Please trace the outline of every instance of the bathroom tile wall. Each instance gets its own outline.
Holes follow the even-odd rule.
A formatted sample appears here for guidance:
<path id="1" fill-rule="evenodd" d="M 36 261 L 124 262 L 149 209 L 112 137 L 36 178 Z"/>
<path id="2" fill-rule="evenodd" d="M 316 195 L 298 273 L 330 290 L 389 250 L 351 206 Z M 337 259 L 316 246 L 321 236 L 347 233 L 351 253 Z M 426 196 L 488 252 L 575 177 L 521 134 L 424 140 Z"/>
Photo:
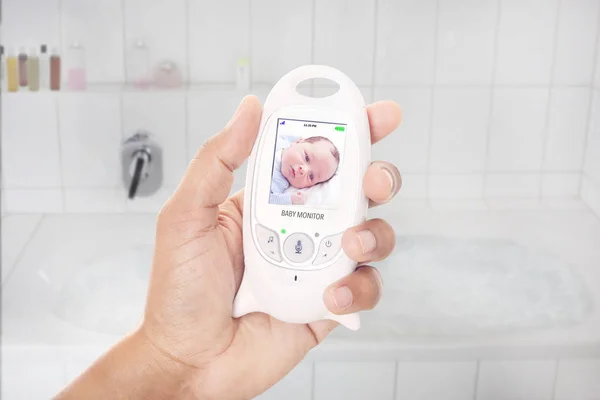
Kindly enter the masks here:
<path id="1" fill-rule="evenodd" d="M 100 6 L 92 0 L 4 0 L 1 40 L 7 46 L 57 45 L 63 50 L 75 39 L 85 44 L 90 88 L 86 93 L 2 94 L 2 212 L 154 212 L 171 193 L 195 150 L 225 124 L 244 93 L 235 89 L 236 63 L 241 56 L 251 58 L 252 91 L 264 100 L 270 88 L 287 70 L 305 63 L 326 63 L 345 70 L 359 85 L 367 101 L 395 99 L 404 109 L 404 122 L 390 138 L 374 146 L 374 158 L 394 161 L 404 173 L 404 189 L 400 199 L 431 199 L 437 202 L 467 200 L 479 206 L 509 199 L 513 205 L 542 204 L 545 198 L 582 198 L 600 214 L 600 78 L 597 47 L 600 0 L 230 0 L 216 2 L 205 0 L 106 0 Z M 165 181 L 162 190 L 151 198 L 127 201 L 120 179 L 119 142 L 141 128 L 154 133 L 165 148 Z M 135 40 L 141 38 L 149 45 L 151 62 L 168 59 L 176 62 L 189 85 L 177 90 L 139 92 L 121 85 L 127 74 L 127 56 Z M 243 185 L 243 169 L 236 174 L 236 189 Z M 318 95 L 328 88 L 314 86 L 306 89 Z"/>
<path id="2" fill-rule="evenodd" d="M 344 399 L 403 400 L 507 400 L 572 400 L 577 399 L 600 400 L 600 385 L 597 378 L 600 373 L 600 359 L 512 360 L 420 361 L 356 361 L 340 362 L 306 359 L 271 389 L 255 398 L 255 400 L 273 400 L 277 399 L 296 400 Z M 3 347 L 2 352 L 2 369 L 5 376 L 1 391 L 2 399 L 27 399 L 50 398 L 81 373 L 103 352 L 102 348 L 93 347 L 73 348 L 41 347 Z"/>
<path id="3" fill-rule="evenodd" d="M 590 97 L 590 105 L 591 113 L 589 121 L 587 136 L 585 139 L 584 158 L 582 163 L 583 167 L 580 190 L 581 192 L 581 197 L 596 214 L 600 217 L 600 62 L 600 40 L 597 44 L 596 57 L 597 57 L 592 88 L 592 93 Z"/>

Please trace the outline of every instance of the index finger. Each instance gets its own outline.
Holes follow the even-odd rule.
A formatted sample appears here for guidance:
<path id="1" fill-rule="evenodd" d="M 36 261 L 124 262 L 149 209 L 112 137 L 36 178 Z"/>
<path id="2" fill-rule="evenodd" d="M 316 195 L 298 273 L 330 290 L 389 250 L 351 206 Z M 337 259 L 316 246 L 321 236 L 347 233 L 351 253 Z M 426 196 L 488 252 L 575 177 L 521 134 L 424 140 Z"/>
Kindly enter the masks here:
<path id="1" fill-rule="evenodd" d="M 399 126 L 402 119 L 402 112 L 398 104 L 392 101 L 387 100 L 383 101 L 379 101 L 368 106 L 367 106 L 371 135 L 371 143 L 374 144 L 382 139 L 391 133 Z"/>

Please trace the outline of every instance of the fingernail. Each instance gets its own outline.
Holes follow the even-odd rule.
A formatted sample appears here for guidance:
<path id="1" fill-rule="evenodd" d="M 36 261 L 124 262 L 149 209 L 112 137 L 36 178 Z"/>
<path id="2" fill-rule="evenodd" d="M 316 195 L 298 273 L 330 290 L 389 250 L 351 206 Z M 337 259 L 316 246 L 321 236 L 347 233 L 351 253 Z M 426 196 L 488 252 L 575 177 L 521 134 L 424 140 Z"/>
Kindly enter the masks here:
<path id="1" fill-rule="evenodd" d="M 372 232 L 368 230 L 364 230 L 357 233 L 360 244 L 363 256 L 364 255 L 373 251 L 376 247 L 376 240 L 375 236 Z"/>
<path id="2" fill-rule="evenodd" d="M 351 291 L 345 286 L 333 290 L 333 300 L 336 307 L 341 310 L 347 308 L 352 304 L 353 298 Z"/>
<path id="3" fill-rule="evenodd" d="M 389 182 L 389 194 L 387 200 L 388 201 L 398 192 L 399 188 L 398 182 L 396 177 L 395 174 L 390 171 L 385 165 L 386 164 L 378 164 L 379 168 L 384 172 Z"/>

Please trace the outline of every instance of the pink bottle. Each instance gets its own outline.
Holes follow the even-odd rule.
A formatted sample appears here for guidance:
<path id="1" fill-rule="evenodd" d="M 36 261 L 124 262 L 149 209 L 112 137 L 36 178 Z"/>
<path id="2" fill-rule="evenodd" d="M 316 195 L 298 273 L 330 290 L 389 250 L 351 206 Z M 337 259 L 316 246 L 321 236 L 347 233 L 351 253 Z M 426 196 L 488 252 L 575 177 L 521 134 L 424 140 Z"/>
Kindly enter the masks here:
<path id="1" fill-rule="evenodd" d="M 85 54 L 83 46 L 79 42 L 75 42 L 69 47 L 67 57 L 67 86 L 69 90 L 78 91 L 82 91 L 86 89 L 87 83 L 85 65 Z"/>

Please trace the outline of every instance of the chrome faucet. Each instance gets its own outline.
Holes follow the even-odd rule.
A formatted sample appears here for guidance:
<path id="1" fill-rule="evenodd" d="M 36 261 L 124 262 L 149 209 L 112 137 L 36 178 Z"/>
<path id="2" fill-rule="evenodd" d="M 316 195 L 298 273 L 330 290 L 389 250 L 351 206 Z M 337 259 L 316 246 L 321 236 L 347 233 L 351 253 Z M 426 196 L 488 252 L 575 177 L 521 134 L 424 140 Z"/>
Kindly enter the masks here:
<path id="1" fill-rule="evenodd" d="M 121 154 L 122 164 L 122 176 L 124 184 L 128 192 L 128 198 L 133 199 L 136 197 L 144 197 L 152 195 L 160 188 L 163 179 L 162 162 L 162 149 L 149 133 L 144 131 L 138 131 L 123 143 Z"/>

